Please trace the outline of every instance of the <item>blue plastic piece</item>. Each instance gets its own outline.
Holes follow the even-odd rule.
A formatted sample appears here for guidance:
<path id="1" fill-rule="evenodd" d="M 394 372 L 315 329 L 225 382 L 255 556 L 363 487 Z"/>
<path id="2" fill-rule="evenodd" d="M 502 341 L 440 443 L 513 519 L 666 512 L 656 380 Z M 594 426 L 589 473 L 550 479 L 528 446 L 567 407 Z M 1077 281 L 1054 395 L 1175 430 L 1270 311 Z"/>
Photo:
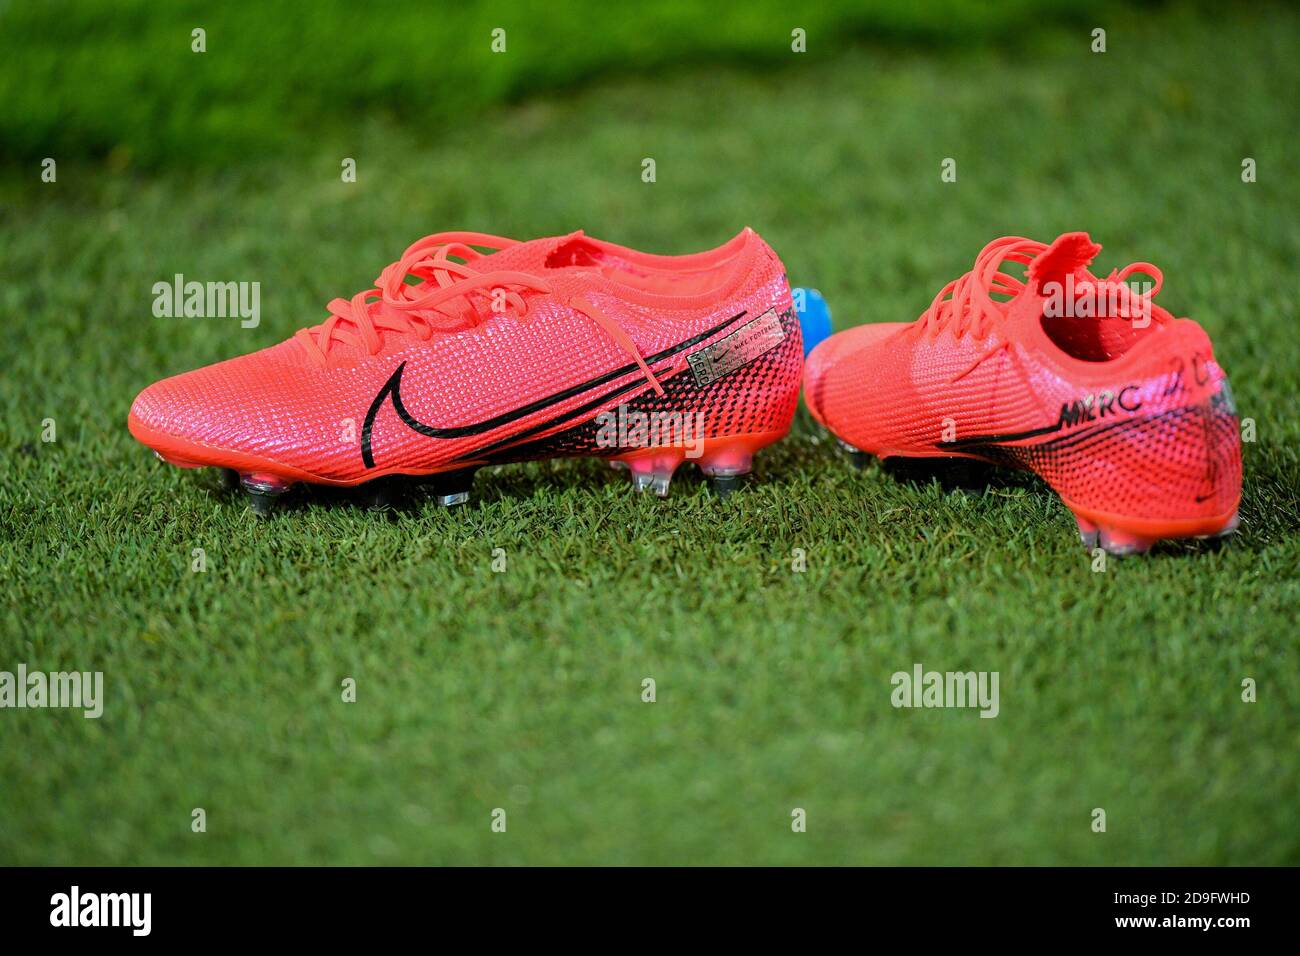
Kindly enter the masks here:
<path id="1" fill-rule="evenodd" d="M 801 326 L 804 355 L 807 356 L 817 344 L 830 336 L 832 329 L 830 311 L 821 293 L 817 289 L 797 288 L 793 290 L 793 299 Z"/>

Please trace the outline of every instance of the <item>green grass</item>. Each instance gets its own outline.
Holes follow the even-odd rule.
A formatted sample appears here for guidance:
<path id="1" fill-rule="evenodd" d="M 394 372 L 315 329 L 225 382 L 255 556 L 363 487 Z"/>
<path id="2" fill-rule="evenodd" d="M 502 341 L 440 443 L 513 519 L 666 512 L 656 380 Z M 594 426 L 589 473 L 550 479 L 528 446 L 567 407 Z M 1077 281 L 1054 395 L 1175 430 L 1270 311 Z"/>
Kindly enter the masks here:
<path id="1" fill-rule="evenodd" d="M 122 173 L 87 163 L 61 163 L 57 184 L 9 182 L 0 223 L 7 344 L 1 355 L 0 668 L 103 670 L 108 702 L 99 721 L 62 711 L 0 711 L 0 863 L 1298 863 L 1300 545 L 1295 264 L 1300 254 L 1294 143 L 1300 16 L 1268 7 L 1226 23 L 1173 13 L 1108 23 L 1110 53 L 1092 56 L 1082 29 L 1034 45 L 952 55 L 857 48 L 757 70 L 702 65 L 655 78 L 624 77 L 488 113 L 430 142 L 380 117 L 357 129 L 358 183 L 339 182 L 339 154 L 324 146 L 202 172 Z M 1093 573 L 1066 511 L 1041 485 L 1013 477 L 974 492 L 852 469 L 801 415 L 794 435 L 760 457 L 753 486 L 722 504 L 689 476 L 666 502 L 642 497 L 590 460 L 509 467 L 481 474 L 476 506 L 384 516 L 317 501 L 259 523 L 209 475 L 161 467 L 125 431 L 131 397 L 153 379 L 270 343 L 323 318 L 323 302 L 363 287 L 416 236 L 470 227 L 526 237 L 576 229 L 652 250 L 682 252 L 717 244 L 749 223 L 781 251 L 794 282 L 822 288 L 840 325 L 915 317 L 990 237 L 1086 228 L 1104 245 L 1101 269 L 1151 259 L 1167 276 L 1160 302 L 1205 324 L 1259 441 L 1247 446 L 1242 535 L 1221 552 L 1180 546 Z M 892 709 L 889 675 L 913 666 L 1001 673 L 1001 715 Z M 153 318 L 151 284 L 178 271 L 195 278 L 261 281 L 263 321 Z M 958 159 L 958 182 L 939 183 L 940 160 Z M 1258 160 L 1259 182 L 1240 182 L 1242 157 Z M 808 833 L 790 832 L 791 808 L 807 809 Z M 507 834 L 489 832 L 494 807 L 509 811 Z M 191 808 L 207 810 L 208 833 L 190 832 Z M 640 182 L 644 156 L 657 159 L 658 183 Z M 1107 810 L 1108 833 L 1090 832 L 1092 808 Z M 339 701 L 343 677 L 357 679 L 357 703 Z M 57 443 L 40 442 L 42 418 L 57 420 Z M 194 547 L 207 550 L 208 572 L 190 573 Z M 1239 700 L 1244 677 L 1258 682 L 1258 703 Z M 657 703 L 640 702 L 644 677 L 657 680 Z M 507 572 L 491 572 L 492 549 L 506 549 Z M 807 572 L 791 572 L 792 549 L 806 550 Z"/>
<path id="2" fill-rule="evenodd" d="M 205 0 L 45 0 L 0 0 L 0 142 L 11 159 L 108 157 L 113 166 L 226 165 L 255 153 L 316 143 L 342 149 L 360 119 L 373 114 L 400 118 L 432 138 L 495 105 L 552 90 L 585 88 L 602 75 L 623 74 L 691 62 L 770 65 L 789 60 L 794 27 L 802 28 L 809 50 L 825 54 L 863 35 L 904 41 L 972 45 L 1063 20 L 1092 24 L 1099 5 L 1086 15 L 1070 0 L 928 0 L 823 0 L 794 9 L 788 0 L 748 0 L 723 7 L 686 0 L 640 0 L 635 4 L 540 0 L 505 0 L 427 3 L 408 0 L 312 0 L 309 6 L 246 0 L 212 3 Z M 204 29 L 204 52 L 193 50 L 195 29 Z M 494 52 L 495 30 L 504 30 L 505 51 Z"/>

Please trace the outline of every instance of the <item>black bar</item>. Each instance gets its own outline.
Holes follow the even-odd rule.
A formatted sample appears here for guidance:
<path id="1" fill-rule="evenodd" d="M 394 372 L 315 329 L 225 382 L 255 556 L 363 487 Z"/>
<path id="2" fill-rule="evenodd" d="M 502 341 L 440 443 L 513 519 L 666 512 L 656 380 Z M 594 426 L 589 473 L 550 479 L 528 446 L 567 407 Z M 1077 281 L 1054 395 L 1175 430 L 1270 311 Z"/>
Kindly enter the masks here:
<path id="1" fill-rule="evenodd" d="M 839 933 L 861 942 L 899 937 L 923 946 L 944 940 L 967 942 L 1121 940 L 1233 945 L 1263 931 L 1272 938 L 1290 925 L 1296 875 L 1290 869 L 1062 869 L 600 869 L 340 869 L 51 868 L 1 870 L 0 917 L 7 943 L 25 939 L 87 943 L 153 940 L 213 944 L 284 940 L 297 945 L 363 943 L 407 936 L 457 948 L 517 934 L 534 942 L 602 937 L 612 946 L 640 939 L 681 940 L 687 929 L 700 938 L 768 941 L 783 932 L 826 940 Z M 81 915 L 119 912 L 118 926 L 52 926 L 52 919 L 68 921 L 73 886 L 77 887 Z M 118 895 L 101 908 L 101 894 L 149 894 L 147 937 L 134 931 L 144 927 L 143 895 L 130 910 Z M 1124 920 L 1152 921 L 1149 925 L 1119 925 Z"/>

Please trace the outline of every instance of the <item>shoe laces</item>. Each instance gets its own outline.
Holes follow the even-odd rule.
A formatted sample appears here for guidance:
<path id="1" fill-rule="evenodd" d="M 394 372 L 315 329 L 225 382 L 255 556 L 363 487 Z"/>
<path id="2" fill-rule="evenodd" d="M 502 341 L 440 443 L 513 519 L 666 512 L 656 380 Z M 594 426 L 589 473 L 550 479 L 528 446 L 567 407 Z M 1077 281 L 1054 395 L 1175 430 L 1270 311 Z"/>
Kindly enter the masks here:
<path id="1" fill-rule="evenodd" d="M 476 232 L 447 232 L 428 235 L 409 246 L 400 259 L 385 268 L 372 286 L 349 299 L 335 298 L 326 305 L 331 317 L 317 327 L 299 330 L 295 335 L 316 362 L 326 364 L 330 349 L 337 343 L 347 343 L 375 356 L 382 348 L 381 330 L 412 332 L 425 342 L 438 333 L 458 330 L 483 321 L 485 310 L 500 313 L 504 305 L 521 318 L 528 316 L 529 307 L 521 292 L 550 293 L 550 283 L 530 273 L 510 270 L 479 271 L 473 264 L 486 257 L 478 248 L 500 251 L 518 244 L 515 240 Z M 582 297 L 570 301 L 569 306 L 593 319 L 621 348 L 631 354 L 649 382 L 661 396 L 665 393 L 632 340 L 615 321 Z"/>
<path id="2" fill-rule="evenodd" d="M 931 339 L 951 325 L 957 338 L 969 332 L 979 342 L 987 337 L 994 325 L 1006 315 L 1012 302 L 1026 287 L 1025 282 L 1000 270 L 1001 263 L 1009 261 L 1027 265 L 1050 247 L 1042 242 L 1021 237 L 1004 237 L 988 243 L 977 256 L 973 269 L 944 286 L 914 326 Z M 1149 262 L 1135 262 L 1102 278 L 1096 278 L 1086 271 L 1074 288 L 1081 289 L 1088 285 L 1113 286 L 1123 307 L 1129 308 L 1134 298 L 1152 298 L 1160 289 L 1163 279 L 1161 271 Z M 1152 289 L 1140 294 L 1132 291 L 1126 282 L 1130 276 L 1138 273 L 1152 276 L 1156 281 Z M 992 294 L 1006 295 L 1007 300 L 994 300 Z"/>
<path id="3" fill-rule="evenodd" d="M 1000 271 L 1002 262 L 1011 261 L 1027 265 L 1040 253 L 1049 248 L 1044 243 L 1020 237 L 1005 237 L 986 244 L 977 257 L 973 269 L 943 287 L 915 325 L 931 339 L 951 324 L 958 339 L 969 331 L 978 340 L 985 338 L 995 322 L 1005 316 L 1009 303 L 992 299 L 991 294 L 1003 294 L 1013 298 L 1023 291 L 1025 284 L 1019 279 Z"/>
<path id="4" fill-rule="evenodd" d="M 549 285 L 534 275 L 508 270 L 480 271 L 472 264 L 485 257 L 474 245 L 498 251 L 516 244 L 514 240 L 471 232 L 448 232 L 426 236 L 408 247 L 400 259 L 384 268 L 373 287 L 357 293 L 351 299 L 335 298 L 326 305 L 331 317 L 317 327 L 299 330 L 295 335 L 314 359 L 324 365 L 334 344 L 350 344 L 373 356 L 382 348 L 381 330 L 412 332 L 425 341 L 439 331 L 448 331 L 481 321 L 484 308 L 504 304 L 524 316 L 528 307 L 518 289 L 547 293 Z"/>

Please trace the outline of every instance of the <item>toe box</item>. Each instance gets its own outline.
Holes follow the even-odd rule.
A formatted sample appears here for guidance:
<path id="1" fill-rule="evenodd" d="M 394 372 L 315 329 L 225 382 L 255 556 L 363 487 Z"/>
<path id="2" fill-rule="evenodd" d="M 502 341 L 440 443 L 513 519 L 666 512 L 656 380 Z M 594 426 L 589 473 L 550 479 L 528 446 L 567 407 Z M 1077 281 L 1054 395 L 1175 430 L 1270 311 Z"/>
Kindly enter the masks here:
<path id="1" fill-rule="evenodd" d="M 841 411 L 839 398 L 846 391 L 864 390 L 870 387 L 872 366 L 876 364 L 876 352 L 885 341 L 900 330 L 907 327 L 907 323 L 876 323 L 853 327 L 831 336 L 817 346 L 807 358 L 804 373 L 804 395 L 807 406 L 817 420 L 836 434 Z"/>

